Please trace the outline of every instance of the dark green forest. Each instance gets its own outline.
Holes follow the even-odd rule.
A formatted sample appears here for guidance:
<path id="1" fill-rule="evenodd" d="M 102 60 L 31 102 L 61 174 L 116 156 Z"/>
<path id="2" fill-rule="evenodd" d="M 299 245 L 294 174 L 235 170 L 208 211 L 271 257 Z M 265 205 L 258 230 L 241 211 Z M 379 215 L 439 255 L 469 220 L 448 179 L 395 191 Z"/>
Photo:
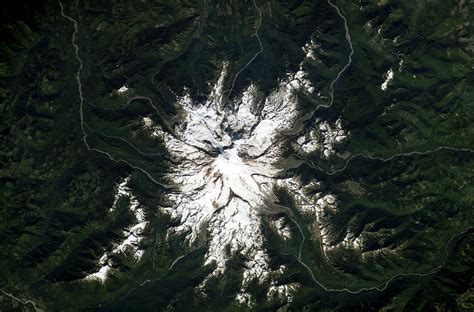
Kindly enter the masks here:
<path id="1" fill-rule="evenodd" d="M 58 1 L 18 1 L 0 8 L 0 311 L 455 311 L 474 311 L 474 18 L 474 1 L 448 0 L 356 0 L 226 0 L 62 1 L 63 13 Z M 213 269 L 211 265 L 203 266 L 207 245 L 186 246 L 180 236 L 168 237 L 167 232 L 177 222 L 161 211 L 171 182 L 164 176 L 173 160 L 163 141 L 141 125 L 145 116 L 170 133 L 183 119 L 176 100 L 187 90 L 196 102 L 207 98 L 225 60 L 229 64 L 224 86 L 228 103 L 252 83 L 268 95 L 288 72 L 296 72 L 301 65 L 320 96 L 297 94 L 303 132 L 322 119 L 335 123 L 338 119 L 349 134 L 329 158 L 320 151 L 305 154 L 294 144 L 298 132 L 284 133 L 285 154 L 300 163 L 286 171 L 312 187 L 310 194 L 333 194 L 337 199 L 338 210 L 327 209 L 317 225 L 298 210 L 292 193 L 277 189 L 279 203 L 288 206 L 292 211 L 261 217 L 272 269 L 284 265 L 289 269 L 277 281 L 279 285 L 298 283 L 293 298 L 267 298 L 268 283 L 251 285 L 256 306 L 240 306 L 234 300 L 242 278 L 243 260 L 238 254 L 230 260 L 227 271 L 209 282 L 204 296 L 194 290 Z M 115 197 L 117 186 L 125 177 L 148 222 L 138 247 L 144 254 L 138 262 L 128 249 L 112 255 L 108 262 L 113 266 L 105 282 L 83 279 L 100 268 L 99 257 L 124 239 L 124 231 L 138 220 L 130 209 L 130 195 Z M 272 220 L 282 216 L 294 234 L 290 241 L 284 241 L 271 227 Z M 315 58 L 306 60 L 303 48 L 308 41 L 316 43 Z M 350 248 L 342 243 L 347 236 L 363 238 L 360 248 Z M 331 249 L 324 254 L 323 245 L 317 226 L 325 229 Z M 391 71 L 394 78 L 381 88 Z M 116 91 L 126 84 L 128 91 L 123 94 Z"/>

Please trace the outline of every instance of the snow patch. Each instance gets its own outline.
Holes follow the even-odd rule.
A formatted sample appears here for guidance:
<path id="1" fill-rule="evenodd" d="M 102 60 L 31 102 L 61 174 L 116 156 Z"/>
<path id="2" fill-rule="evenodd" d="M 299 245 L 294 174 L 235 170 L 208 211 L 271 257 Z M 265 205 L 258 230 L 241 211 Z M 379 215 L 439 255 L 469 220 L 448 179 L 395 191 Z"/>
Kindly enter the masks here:
<path id="1" fill-rule="evenodd" d="M 302 49 L 305 53 L 307 59 L 314 60 L 316 60 L 316 55 L 314 51 L 320 47 L 320 44 L 317 43 L 313 40 L 309 41 L 311 42 L 306 43 L 304 47 L 302 47 Z"/>
<path id="2" fill-rule="evenodd" d="M 129 89 L 126 84 L 124 85 L 117 90 L 118 95 L 119 94 L 123 94 L 129 90 Z"/>
<path id="3" fill-rule="evenodd" d="M 268 300 L 274 299 L 275 297 L 280 298 L 285 298 L 288 302 L 292 302 L 293 300 L 293 295 L 299 287 L 299 284 L 295 283 L 288 283 L 290 284 L 278 285 L 274 285 L 270 286 L 269 291 L 268 289 L 267 296 Z"/>
<path id="4" fill-rule="evenodd" d="M 341 119 L 337 119 L 335 123 L 331 125 L 328 121 L 321 121 L 317 122 L 317 127 L 308 133 L 299 137 L 297 140 L 297 145 L 306 153 L 312 153 L 318 150 L 322 154 L 324 158 L 328 158 L 334 154 L 334 149 L 335 145 L 340 143 L 346 139 L 349 134 L 350 133 L 342 128 L 342 123 Z"/>
<path id="5" fill-rule="evenodd" d="M 390 68 L 385 75 L 385 81 L 383 82 L 381 86 L 381 90 L 385 91 L 390 83 L 394 77 L 394 71 Z"/>
<path id="6" fill-rule="evenodd" d="M 290 229 L 288 225 L 289 224 L 286 224 L 283 218 L 279 218 L 273 222 L 273 226 L 274 226 L 278 233 L 284 240 L 288 240 L 292 238 L 291 230 Z"/>

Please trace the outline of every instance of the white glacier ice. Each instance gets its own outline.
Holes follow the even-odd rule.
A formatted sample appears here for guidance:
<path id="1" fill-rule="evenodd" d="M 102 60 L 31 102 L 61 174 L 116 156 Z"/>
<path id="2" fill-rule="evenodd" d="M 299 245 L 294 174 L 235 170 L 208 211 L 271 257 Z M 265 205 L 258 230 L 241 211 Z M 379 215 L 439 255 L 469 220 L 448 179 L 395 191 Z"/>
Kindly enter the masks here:
<path id="1" fill-rule="evenodd" d="M 286 76 L 270 94 L 263 99 L 257 87 L 252 84 L 230 103 L 222 104 L 224 84 L 228 66 L 224 63 L 221 73 L 208 98 L 204 103 L 194 102 L 186 91 L 178 100 L 178 107 L 182 109 L 184 122 L 174 128 L 174 135 L 164 131 L 158 125 L 154 125 L 150 119 L 143 120 L 146 127 L 152 129 L 153 135 L 161 137 L 172 157 L 179 160 L 172 168 L 167 178 L 181 187 L 167 194 L 167 198 L 173 205 L 162 208 L 179 224 L 169 230 L 168 235 L 184 235 L 187 245 L 191 246 L 199 241 L 204 234 L 209 248 L 205 256 L 205 264 L 215 264 L 215 269 L 201 284 L 199 289 L 204 290 L 209 277 L 223 275 L 228 259 L 238 253 L 246 258 L 241 288 L 236 298 L 238 302 L 252 305 L 252 298 L 246 290 L 251 281 L 266 282 L 274 272 L 269 267 L 269 257 L 264 246 L 265 239 L 261 226 L 261 215 L 270 210 L 275 199 L 273 192 L 275 186 L 291 188 L 302 211 L 312 211 L 312 217 L 317 218 L 319 211 L 315 200 L 306 196 L 298 178 L 282 179 L 278 163 L 282 158 L 283 142 L 280 135 L 283 131 L 290 130 L 298 116 L 297 98 L 294 91 L 299 90 L 311 95 L 314 89 L 302 70 Z M 343 131 L 340 120 L 332 126 L 321 122 L 320 127 L 326 127 L 326 131 L 322 131 L 322 141 L 310 136 L 305 138 L 305 144 L 311 141 L 325 150 L 332 150 L 332 145 L 343 140 L 347 134 Z M 284 286 L 272 286 L 268 296 L 279 294 L 288 298 L 297 285 Z M 284 240 L 293 237 L 289 227 L 278 219 L 274 225 Z"/>
<path id="2" fill-rule="evenodd" d="M 223 83 L 226 73 L 225 63 L 221 74 L 206 103 L 194 103 L 187 94 L 179 99 L 179 106 L 185 111 L 185 117 L 181 127 L 175 129 L 177 136 L 170 135 L 156 127 L 154 134 L 161 136 L 171 154 L 181 161 L 172 170 L 168 177 L 181 188 L 176 192 L 169 193 L 168 198 L 176 205 L 162 208 L 174 218 L 179 220 L 179 225 L 169 230 L 169 235 L 185 233 L 188 245 L 193 245 L 204 232 L 208 234 L 208 250 L 205 256 L 205 264 L 215 263 L 216 267 L 211 276 L 216 276 L 223 273 L 230 256 L 226 250 L 227 245 L 232 254 L 239 253 L 247 258 L 243 275 L 242 288 L 236 300 L 249 303 L 250 298 L 245 289 L 252 280 L 263 281 L 268 279 L 270 270 L 268 266 L 269 259 L 265 247 L 260 218 L 262 213 L 272 200 L 273 196 L 272 190 L 277 183 L 280 170 L 277 165 L 281 151 L 280 131 L 291 128 L 298 115 L 296 96 L 292 92 L 297 88 L 309 88 L 309 83 L 303 79 L 302 73 L 288 75 L 271 94 L 261 101 L 257 101 L 260 92 L 255 85 L 251 85 L 230 105 L 224 106 L 221 102 Z M 287 228 L 285 235 L 290 235 Z M 206 281 L 200 286 L 205 287 Z"/>

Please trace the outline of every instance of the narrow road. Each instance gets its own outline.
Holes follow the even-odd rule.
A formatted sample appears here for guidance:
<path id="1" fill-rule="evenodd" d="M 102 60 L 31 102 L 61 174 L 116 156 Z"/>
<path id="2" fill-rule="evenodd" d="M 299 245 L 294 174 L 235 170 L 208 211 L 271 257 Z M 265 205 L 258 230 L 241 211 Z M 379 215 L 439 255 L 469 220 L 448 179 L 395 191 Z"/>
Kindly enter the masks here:
<path id="1" fill-rule="evenodd" d="M 77 20 L 69 16 L 64 13 L 64 8 L 62 3 L 60 0 L 58 1 L 61 11 L 61 16 L 73 23 L 74 29 L 73 33 L 71 37 L 71 42 L 74 48 L 75 52 L 75 56 L 79 64 L 78 70 L 75 75 L 75 79 L 78 85 L 79 98 L 80 102 L 79 109 L 80 120 L 80 124 L 82 132 L 82 140 L 84 144 L 89 151 L 93 151 L 99 153 L 108 157 L 112 161 L 118 163 L 124 163 L 133 169 L 137 170 L 141 172 L 147 176 L 153 183 L 162 187 L 165 189 L 173 189 L 177 186 L 163 183 L 155 179 L 149 172 L 142 168 L 134 165 L 127 161 L 123 159 L 115 159 L 111 154 L 107 152 L 90 146 L 87 140 L 87 133 L 85 128 L 83 108 L 85 100 L 83 94 L 83 89 L 81 79 L 81 74 L 83 67 L 83 62 L 80 56 L 80 50 L 79 46 L 77 42 L 78 26 Z"/>

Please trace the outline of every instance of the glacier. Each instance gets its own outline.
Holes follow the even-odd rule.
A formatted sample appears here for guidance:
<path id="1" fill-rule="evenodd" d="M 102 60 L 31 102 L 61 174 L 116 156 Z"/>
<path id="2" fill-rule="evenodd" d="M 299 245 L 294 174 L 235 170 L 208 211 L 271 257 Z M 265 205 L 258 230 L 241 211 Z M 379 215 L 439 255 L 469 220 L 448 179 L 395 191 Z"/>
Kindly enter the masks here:
<path id="1" fill-rule="evenodd" d="M 177 105 L 182 111 L 183 122 L 175 128 L 173 134 L 167 132 L 147 118 L 143 119 L 144 126 L 149 128 L 153 136 L 160 137 L 164 142 L 172 157 L 178 160 L 166 177 L 180 188 L 168 193 L 167 198 L 173 205 L 161 208 L 180 224 L 168 230 L 168 235 L 183 235 L 188 246 L 196 244 L 202 236 L 207 236 L 208 247 L 204 265 L 215 264 L 215 269 L 198 287 L 204 292 L 208 277 L 223 275 L 228 260 L 237 253 L 245 257 L 246 261 L 241 288 L 236 300 L 241 303 L 251 304 L 251 296 L 246 290 L 251 281 L 264 282 L 279 274 L 269 269 L 269 257 L 264 247 L 265 238 L 261 226 L 261 218 L 266 214 L 284 211 L 285 207 L 275 204 L 274 187 L 285 187 L 297 193 L 297 200 L 303 209 L 311 210 L 315 221 L 321 210 L 318 206 L 317 199 L 306 196 L 298 177 L 286 177 L 283 152 L 284 137 L 283 132 L 291 130 L 299 116 L 298 100 L 295 91 L 313 94 L 314 88 L 306 78 L 302 69 L 295 73 L 288 73 L 266 98 L 256 85 L 252 84 L 230 102 L 225 101 L 224 81 L 228 72 L 228 64 L 224 62 L 219 77 L 205 103 L 193 101 L 186 89 L 183 96 L 178 98 Z M 339 120 L 333 130 L 326 122 L 321 125 L 328 137 L 321 146 L 332 151 L 331 144 L 342 141 L 346 135 Z M 270 286 L 269 295 L 280 294 L 288 297 L 297 285 L 283 287 Z M 288 239 L 293 235 L 278 219 L 273 225 L 283 238 Z M 300 148 L 304 150 L 312 136 L 305 134 L 306 139 L 299 139 Z"/>

